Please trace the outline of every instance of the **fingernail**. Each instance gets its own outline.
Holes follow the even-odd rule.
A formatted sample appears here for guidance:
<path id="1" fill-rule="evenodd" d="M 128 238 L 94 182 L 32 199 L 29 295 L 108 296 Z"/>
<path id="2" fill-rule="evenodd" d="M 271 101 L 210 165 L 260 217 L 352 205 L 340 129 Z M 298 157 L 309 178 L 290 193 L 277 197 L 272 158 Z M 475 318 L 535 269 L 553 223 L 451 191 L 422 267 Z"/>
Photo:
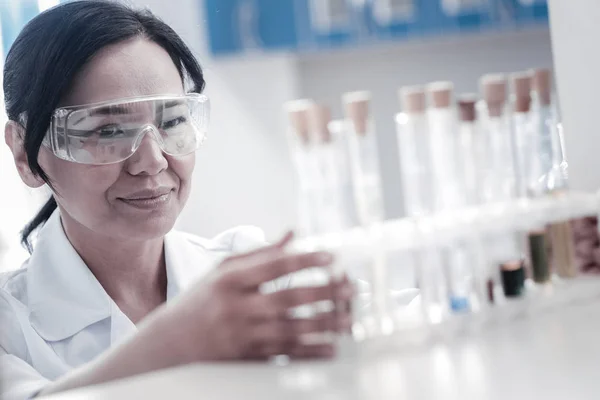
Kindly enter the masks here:
<path id="1" fill-rule="evenodd" d="M 328 252 L 317 252 L 316 255 L 317 262 L 320 264 L 329 264 L 333 262 L 333 258 L 334 258 L 332 254 Z"/>

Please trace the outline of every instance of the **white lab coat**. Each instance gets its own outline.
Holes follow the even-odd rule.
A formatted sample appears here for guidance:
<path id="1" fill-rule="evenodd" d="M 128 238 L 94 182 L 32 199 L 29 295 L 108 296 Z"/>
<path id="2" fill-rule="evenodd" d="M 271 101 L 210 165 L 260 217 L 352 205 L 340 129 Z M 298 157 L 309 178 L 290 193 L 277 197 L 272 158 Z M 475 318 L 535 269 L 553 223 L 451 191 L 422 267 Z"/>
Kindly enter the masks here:
<path id="1" fill-rule="evenodd" d="M 67 239 L 60 221 L 60 214 L 57 210 L 41 230 L 33 254 L 21 269 L 0 276 L 0 373 L 4 376 L 0 385 L 0 398 L 7 400 L 27 399 L 39 392 L 48 382 L 55 380 L 68 371 L 90 361 L 120 341 L 136 332 L 136 327 L 119 309 L 84 263 Z M 210 241 L 174 230 L 165 236 L 165 252 L 167 272 L 167 301 L 171 300 L 197 280 L 201 278 L 214 266 L 231 253 L 247 251 L 265 244 L 263 232 L 254 227 L 242 227 L 225 232 Z"/>

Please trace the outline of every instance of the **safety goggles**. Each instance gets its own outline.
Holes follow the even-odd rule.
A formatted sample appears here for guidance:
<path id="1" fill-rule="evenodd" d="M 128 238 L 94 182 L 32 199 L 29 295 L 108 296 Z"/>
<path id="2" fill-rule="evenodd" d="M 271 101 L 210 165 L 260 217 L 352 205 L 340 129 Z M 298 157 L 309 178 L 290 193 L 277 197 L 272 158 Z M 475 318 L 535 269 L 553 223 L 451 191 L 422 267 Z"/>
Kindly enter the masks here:
<path id="1" fill-rule="evenodd" d="M 97 165 L 117 163 L 125 160 L 135 153 L 147 133 L 157 142 L 163 152 L 172 156 L 182 156 L 190 154 L 197 150 L 206 138 L 209 119 L 210 105 L 208 98 L 201 94 L 192 93 L 180 96 L 162 96 L 140 97 L 80 106 L 66 107 L 57 109 L 52 116 L 49 129 L 43 143 L 59 158 L 72 162 Z"/>

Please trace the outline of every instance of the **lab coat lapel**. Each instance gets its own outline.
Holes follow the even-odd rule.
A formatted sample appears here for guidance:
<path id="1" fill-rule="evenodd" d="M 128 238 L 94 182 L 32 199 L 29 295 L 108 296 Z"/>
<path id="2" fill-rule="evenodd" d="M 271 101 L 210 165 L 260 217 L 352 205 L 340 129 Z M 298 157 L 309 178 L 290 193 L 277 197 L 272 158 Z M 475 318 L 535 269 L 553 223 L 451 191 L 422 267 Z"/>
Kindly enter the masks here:
<path id="1" fill-rule="evenodd" d="M 110 316 L 111 310 L 110 304 L 111 300 L 103 288 L 70 243 L 63 230 L 59 214 L 56 210 L 40 231 L 34 252 L 28 261 L 27 275 L 28 285 L 28 296 L 31 313 L 29 318 L 32 325 L 45 340 L 56 341 L 69 337 L 88 326 Z"/>

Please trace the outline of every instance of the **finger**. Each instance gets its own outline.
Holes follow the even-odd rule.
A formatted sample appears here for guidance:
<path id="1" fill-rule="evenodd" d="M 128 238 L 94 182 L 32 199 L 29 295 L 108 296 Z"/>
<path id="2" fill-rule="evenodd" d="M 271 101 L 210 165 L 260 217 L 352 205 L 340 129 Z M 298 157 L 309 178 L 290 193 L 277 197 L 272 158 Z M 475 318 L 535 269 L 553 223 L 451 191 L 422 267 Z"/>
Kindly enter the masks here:
<path id="1" fill-rule="evenodd" d="M 352 309 L 352 301 L 356 293 L 356 289 L 354 285 L 350 281 L 346 275 L 338 284 L 338 289 L 334 293 L 336 297 L 334 301 L 335 306 L 335 310 L 340 313 L 351 313 Z"/>
<path id="2" fill-rule="evenodd" d="M 261 319 L 271 319 L 280 317 L 286 315 L 289 309 L 306 304 L 314 303 L 320 301 L 331 300 L 335 304 L 348 302 L 354 296 L 354 288 L 349 284 L 337 284 L 331 283 L 324 286 L 294 288 L 266 294 L 254 294 L 246 303 L 249 315 Z"/>
<path id="3" fill-rule="evenodd" d="M 285 349 L 285 354 L 289 356 L 294 359 L 321 358 L 331 358 L 335 356 L 335 348 L 333 344 L 323 344 L 309 345 L 297 344 L 288 349 Z"/>
<path id="4" fill-rule="evenodd" d="M 232 255 L 223 261 L 219 266 L 224 268 L 235 267 L 238 263 L 238 261 L 242 260 L 244 264 L 257 264 L 266 261 L 272 257 L 274 253 L 279 253 L 290 243 L 294 236 L 294 231 L 288 231 L 279 241 L 273 244 L 259 248 L 249 252 Z"/>
<path id="5" fill-rule="evenodd" d="M 258 343 L 251 347 L 244 357 L 245 359 L 254 360 L 267 360 L 271 357 L 282 355 L 286 354 L 287 349 L 292 348 L 300 344 L 296 340 L 292 340 L 288 342 Z"/>
<path id="6" fill-rule="evenodd" d="M 343 330 L 347 330 L 351 323 L 351 319 L 348 315 L 341 317 L 334 312 L 324 313 L 312 318 L 283 318 L 265 321 L 255 324 L 250 330 L 250 340 L 254 343 L 285 343 L 300 339 L 303 335 L 315 333 L 330 332 L 338 332 Z"/>
<path id="7" fill-rule="evenodd" d="M 262 253 L 263 258 L 251 257 L 247 259 L 240 258 L 236 260 L 236 265 L 229 269 L 227 275 L 222 278 L 229 285 L 240 288 L 252 289 L 257 288 L 260 284 L 271 281 L 277 278 L 311 267 L 322 267 L 329 266 L 333 261 L 333 254 L 326 252 L 317 252 L 293 254 L 286 254 L 282 252 L 271 253 L 273 254 Z"/>
<path id="8" fill-rule="evenodd" d="M 295 341 L 283 343 L 272 343 L 259 345 L 253 348 L 251 352 L 246 355 L 245 358 L 251 360 L 266 360 L 271 357 L 279 355 L 287 355 L 295 359 L 320 358 L 332 358 L 335 354 L 335 348 L 333 344 L 312 344 L 308 345 Z"/>

